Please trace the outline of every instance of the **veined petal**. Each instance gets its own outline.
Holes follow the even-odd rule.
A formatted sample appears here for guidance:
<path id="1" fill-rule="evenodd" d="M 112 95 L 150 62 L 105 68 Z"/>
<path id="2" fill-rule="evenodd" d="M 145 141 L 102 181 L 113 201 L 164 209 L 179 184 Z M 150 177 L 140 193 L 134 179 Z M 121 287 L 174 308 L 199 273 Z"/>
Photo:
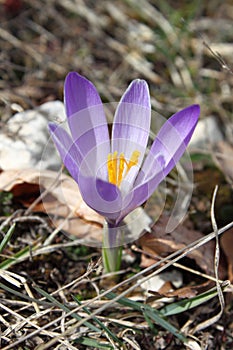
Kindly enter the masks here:
<path id="1" fill-rule="evenodd" d="M 71 72 L 66 76 L 64 91 L 64 97 L 67 116 L 69 125 L 73 139 L 78 146 L 83 157 L 84 158 L 88 152 L 95 149 L 96 155 L 96 163 L 97 165 L 102 158 L 107 159 L 107 156 L 110 151 L 110 145 L 108 128 L 102 103 L 99 95 L 94 85 L 87 79 L 75 72 Z M 104 154 L 100 155 L 97 148 L 95 147 L 102 143 L 105 143 L 105 147 Z"/>
<path id="2" fill-rule="evenodd" d="M 150 151 L 144 162 L 142 167 L 142 171 L 136 180 L 135 185 L 137 185 L 143 182 L 152 176 L 155 168 L 155 163 L 158 155 L 162 155 L 165 161 L 164 172 L 165 177 L 169 173 L 179 160 L 185 151 L 188 144 L 190 140 L 197 123 L 200 112 L 200 108 L 199 105 L 192 105 L 178 112 L 168 119 L 162 127 L 159 132 L 151 147 Z"/>
<path id="3" fill-rule="evenodd" d="M 51 123 L 49 123 L 49 130 L 58 151 L 61 157 L 64 164 L 77 183 L 78 179 L 79 167 L 80 166 L 82 157 L 76 145 L 72 140 L 70 136 L 63 128 L 58 125 Z"/>
<path id="4" fill-rule="evenodd" d="M 124 199 L 123 202 L 122 210 L 120 220 L 121 220 L 132 211 L 137 207 L 138 207 L 144 203 L 153 193 L 161 182 L 165 177 L 164 169 L 165 161 L 163 157 L 162 156 L 158 156 L 154 162 L 155 167 L 154 170 L 153 176 L 152 176 L 148 179 L 132 189 Z"/>
<path id="5" fill-rule="evenodd" d="M 70 72 L 66 77 L 65 81 L 64 90 L 64 99 L 67 116 L 68 118 L 74 114 L 84 109 L 84 110 L 90 107 L 102 104 L 100 97 L 95 87 L 89 80 L 75 72 Z"/>
<path id="6" fill-rule="evenodd" d="M 122 199 L 120 191 L 118 187 L 110 183 L 97 178 L 91 177 L 87 177 L 82 175 L 80 170 L 78 184 L 79 182 L 79 188 L 83 198 L 87 205 L 103 216 L 109 220 L 115 221 L 119 216 L 121 211 L 122 203 Z"/>
<path id="7" fill-rule="evenodd" d="M 150 127 L 151 115 L 151 111 L 149 91 L 147 83 L 143 80 L 136 79 L 132 82 L 122 97 L 117 108 L 113 124 L 111 148 L 113 154 L 116 150 L 118 154 L 123 153 L 128 162 L 133 152 L 136 150 L 140 152 L 140 156 L 138 162 L 138 166 L 133 168 L 131 172 L 131 181 L 136 176 L 141 165 L 144 155 L 148 140 Z"/>

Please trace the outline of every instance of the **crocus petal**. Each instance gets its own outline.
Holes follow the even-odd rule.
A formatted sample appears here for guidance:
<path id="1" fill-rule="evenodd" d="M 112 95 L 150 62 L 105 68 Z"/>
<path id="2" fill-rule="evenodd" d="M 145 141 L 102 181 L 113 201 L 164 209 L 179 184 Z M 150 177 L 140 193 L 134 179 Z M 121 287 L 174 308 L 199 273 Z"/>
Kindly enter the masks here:
<path id="1" fill-rule="evenodd" d="M 153 193 L 158 186 L 165 177 L 164 171 L 165 159 L 161 156 L 157 156 L 156 160 L 154 160 L 154 166 L 155 164 L 154 172 L 153 176 L 146 181 L 137 186 L 132 189 L 124 199 L 123 202 L 122 208 L 121 215 L 118 219 L 120 222 L 127 215 L 136 208 L 143 204 Z"/>
<path id="2" fill-rule="evenodd" d="M 165 161 L 164 172 L 164 177 L 169 173 L 179 160 L 185 151 L 188 144 L 190 140 L 197 123 L 200 112 L 200 108 L 199 105 L 192 105 L 178 112 L 171 117 L 169 119 L 162 127 L 159 132 L 151 147 L 150 151 L 142 166 L 142 170 L 136 180 L 135 185 L 137 185 L 143 182 L 152 176 L 155 166 L 156 159 L 158 155 L 162 155 Z"/>
<path id="3" fill-rule="evenodd" d="M 83 176 L 100 178 L 105 181 L 108 181 L 108 175 L 107 158 L 106 149 L 108 149 L 109 144 L 110 143 L 106 142 L 105 143 L 101 143 L 92 148 L 82 159 L 81 166 L 80 164 L 80 169 L 83 175 Z M 79 141 L 78 145 L 82 148 L 82 142 L 86 142 L 85 138 L 80 138 Z"/>
<path id="4" fill-rule="evenodd" d="M 147 83 L 143 80 L 136 79 L 132 82 L 122 97 L 118 106 L 113 123 L 112 136 L 112 153 L 117 150 L 118 154 L 123 153 L 128 162 L 133 152 L 136 150 L 140 152 L 139 162 L 137 167 L 132 168 L 130 181 L 133 182 L 133 179 L 137 174 L 142 162 L 147 144 L 149 135 L 151 116 L 151 111 L 149 91 Z"/>
<path id="5" fill-rule="evenodd" d="M 51 123 L 49 123 L 49 130 L 58 151 L 61 157 L 64 164 L 70 173 L 73 178 L 77 181 L 78 181 L 78 177 L 79 167 L 81 163 L 81 157 L 80 153 L 78 149 L 72 140 L 69 134 L 61 127 L 55 124 Z"/>
<path id="6" fill-rule="evenodd" d="M 110 151 L 110 143 L 107 123 L 102 103 L 99 95 L 94 85 L 88 80 L 75 72 L 71 72 L 66 76 L 64 91 L 64 98 L 67 116 L 69 125 L 73 139 L 76 143 L 83 157 L 92 150 L 96 153 L 96 164 L 99 164 L 100 158 L 97 145 L 105 143 L 104 155 L 102 154 L 107 161 L 107 156 Z"/>
<path id="7" fill-rule="evenodd" d="M 80 170 L 79 177 L 79 188 L 83 198 L 87 205 L 103 216 L 110 221 L 115 221 L 119 217 L 122 205 L 122 199 L 120 191 L 118 187 L 110 183 L 94 177 L 87 177 L 82 175 Z"/>
<path id="8" fill-rule="evenodd" d="M 64 99 L 66 111 L 68 118 L 74 114 L 84 109 L 84 110 L 90 107 L 102 104 L 100 97 L 95 87 L 89 80 L 75 72 L 70 72 L 66 77 L 65 81 L 64 92 Z"/>

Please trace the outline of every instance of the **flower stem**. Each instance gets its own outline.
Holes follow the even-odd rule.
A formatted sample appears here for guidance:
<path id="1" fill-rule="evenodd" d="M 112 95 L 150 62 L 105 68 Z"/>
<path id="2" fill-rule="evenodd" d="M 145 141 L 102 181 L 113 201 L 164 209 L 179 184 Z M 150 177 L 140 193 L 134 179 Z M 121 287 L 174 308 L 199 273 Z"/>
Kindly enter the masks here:
<path id="1" fill-rule="evenodd" d="M 123 232 L 119 226 L 114 226 L 106 222 L 105 221 L 103 228 L 103 246 L 102 251 L 103 263 L 105 272 L 114 272 L 119 271 L 121 263 L 122 251 L 122 246 L 123 236 L 122 238 Z"/>

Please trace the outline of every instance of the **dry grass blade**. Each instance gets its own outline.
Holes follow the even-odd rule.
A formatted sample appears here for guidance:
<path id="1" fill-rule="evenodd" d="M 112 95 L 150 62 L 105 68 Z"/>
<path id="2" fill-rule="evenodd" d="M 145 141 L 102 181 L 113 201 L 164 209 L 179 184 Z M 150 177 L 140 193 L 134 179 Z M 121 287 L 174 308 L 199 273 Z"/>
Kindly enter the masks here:
<path id="1" fill-rule="evenodd" d="M 216 48 L 212 49 L 204 39 L 203 43 L 205 46 L 216 59 L 224 70 L 225 70 L 231 74 L 233 74 L 233 71 L 231 67 L 227 64 L 222 56 L 219 52 L 216 52 Z M 228 51 L 228 47 L 230 48 L 231 52 L 230 52 L 232 56 L 232 52 L 233 48 L 231 43 L 230 46 L 226 46 Z M 224 47 L 226 47 L 225 44 Z"/>
<path id="2" fill-rule="evenodd" d="M 173 266 L 185 271 L 189 271 L 188 272 L 198 276 L 200 276 L 208 280 L 215 281 L 215 282 L 217 281 L 216 277 L 209 275 L 199 271 L 186 266 L 179 263 L 173 263 Z M 148 252 L 146 252 L 143 250 L 133 245 L 131 248 L 134 251 L 144 254 L 157 261 L 162 259 L 162 257 L 158 255 L 156 255 L 156 257 Z M 224 281 L 219 280 L 220 283 L 223 283 Z"/>
<path id="3" fill-rule="evenodd" d="M 212 225 L 215 235 L 216 244 L 215 251 L 215 263 L 214 267 L 215 271 L 216 285 L 220 304 L 220 308 L 221 308 L 218 314 L 203 322 L 202 322 L 195 327 L 191 332 L 193 334 L 210 326 L 218 321 L 221 317 L 223 313 L 225 304 L 221 283 L 218 275 L 219 275 L 218 271 L 219 267 L 220 252 L 219 241 L 219 232 L 215 217 L 214 208 L 215 210 L 215 202 L 218 189 L 218 186 L 216 186 L 213 195 L 211 206 L 211 219 Z"/>
<path id="4" fill-rule="evenodd" d="M 21 315 L 15 312 L 6 306 L 2 304 L 0 304 L 0 308 L 1 308 L 7 312 L 18 320 L 20 320 L 20 327 L 24 326 L 22 325 L 27 325 L 27 324 L 38 330 L 38 331 L 43 333 L 47 335 L 52 338 L 55 336 L 57 336 L 57 334 L 53 332 L 44 331 L 34 322 L 33 322 L 29 320 L 31 319 L 22 317 Z M 16 324 L 10 326 L 10 332 L 12 332 L 12 331 L 18 323 L 16 321 Z M 15 347 L 10 345 L 10 347 L 6 347 L 2 349 L 13 348 Z M 65 343 L 61 340 L 58 340 L 62 343 Z M 5 334 L 9 334 L 8 330 Z"/>
<path id="5" fill-rule="evenodd" d="M 203 238 L 190 244 L 189 246 L 174 253 L 149 267 L 133 276 L 125 281 L 124 281 L 102 293 L 88 302 L 84 303 L 79 307 L 75 308 L 72 312 L 76 312 L 80 310 L 84 306 L 86 307 L 93 303 L 94 301 L 103 297 L 109 293 L 126 284 L 133 280 L 137 280 L 142 275 L 152 271 L 162 263 L 165 263 L 165 265 L 159 268 L 154 272 L 150 275 L 142 278 L 139 283 L 137 282 L 126 290 L 118 295 L 113 299 L 93 312 L 92 314 L 84 318 L 83 320 L 76 323 L 67 329 L 63 334 L 63 336 L 67 336 L 80 326 L 85 322 L 91 320 L 95 316 L 99 314 L 105 310 L 114 303 L 138 287 L 150 278 L 159 273 L 169 266 L 173 265 L 175 261 L 176 262 L 187 255 L 188 253 L 211 240 L 211 239 L 215 238 L 216 234 L 214 231 Z M 43 344 L 38 350 L 44 350 L 55 344 L 57 341 L 56 337 L 45 344 Z M 231 223 L 222 228 L 218 231 L 218 235 L 220 235 L 232 227 L 233 227 L 233 221 Z M 47 324 L 44 328 L 46 329 Z M 17 342 L 15 345 L 19 344 Z M 2 350 L 9 349 L 6 348 Z M 169 260 L 169 262 L 165 262 Z M 33 333 L 36 334 L 36 332 Z"/>
<path id="6" fill-rule="evenodd" d="M 17 48 L 21 50 L 25 53 L 30 56 L 37 62 L 42 65 L 45 60 L 45 57 L 35 50 L 29 45 L 21 42 L 18 38 L 14 36 L 10 33 L 2 28 L 0 28 L 0 37 L 4 40 L 12 44 L 12 46 Z M 52 69 L 59 73 L 65 73 L 64 67 L 61 66 L 53 62 L 47 62 L 48 66 Z"/>

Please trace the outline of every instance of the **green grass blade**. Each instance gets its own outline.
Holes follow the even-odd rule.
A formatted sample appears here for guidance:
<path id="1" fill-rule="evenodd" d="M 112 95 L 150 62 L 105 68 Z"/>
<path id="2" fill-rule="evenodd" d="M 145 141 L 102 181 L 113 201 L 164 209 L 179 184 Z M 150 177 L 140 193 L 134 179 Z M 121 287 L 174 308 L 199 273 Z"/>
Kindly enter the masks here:
<path id="1" fill-rule="evenodd" d="M 188 299 L 181 300 L 177 302 L 167 305 L 161 309 L 160 308 L 160 313 L 164 315 L 165 316 L 169 316 L 181 313 L 198 306 L 204 303 L 217 296 L 218 294 L 216 287 L 214 287 L 208 291 L 198 295 L 192 298 Z"/>
<path id="2" fill-rule="evenodd" d="M 51 302 L 52 302 L 52 304 L 57 306 L 67 313 L 70 313 L 71 311 L 69 308 L 61 303 L 48 293 L 38 287 L 34 287 L 36 291 L 42 295 Z M 95 326 L 90 323 L 90 322 L 87 321 L 83 324 L 90 329 L 95 332 L 101 332 L 101 330 Z M 76 313 L 71 313 L 71 316 L 77 320 L 79 321 L 83 318 Z"/>
<path id="3" fill-rule="evenodd" d="M 22 300 L 26 300 L 28 301 L 37 303 L 37 304 L 49 307 L 52 307 L 53 305 L 53 304 L 30 297 L 27 295 L 13 289 L 7 286 L 2 283 L 0 283 L 0 289 L 3 289 L 11 294 L 12 294 L 19 297 Z"/>
<path id="4" fill-rule="evenodd" d="M 123 297 L 116 301 L 119 303 L 122 305 L 123 305 L 138 311 L 142 311 L 142 307 L 145 305 L 138 302 L 134 301 L 124 297 Z M 111 292 L 110 292 L 105 296 L 109 299 L 114 299 L 117 295 L 115 293 Z"/>
<path id="5" fill-rule="evenodd" d="M 31 253 L 33 250 L 37 249 L 37 246 L 36 246 L 32 248 L 28 246 L 18 252 L 13 256 L 3 261 L 0 265 L 0 269 L 7 269 L 13 265 L 14 265 L 20 262 L 23 258 L 24 261 L 25 259 L 30 257 Z"/>
<path id="6" fill-rule="evenodd" d="M 113 346 L 106 344 L 102 344 L 97 341 L 97 340 L 85 337 L 81 337 L 77 339 L 76 338 L 75 343 L 78 343 L 84 345 L 88 348 L 93 347 L 91 348 L 112 350 L 114 349 Z"/>
<path id="7" fill-rule="evenodd" d="M 158 329 L 156 328 L 154 323 L 147 314 L 146 312 L 143 312 L 143 316 L 144 316 L 147 323 L 155 335 L 159 334 L 158 333 Z"/>
<path id="8" fill-rule="evenodd" d="M 176 328 L 163 318 L 159 314 L 158 312 L 154 312 L 158 310 L 155 310 L 149 306 L 146 306 L 144 312 L 147 316 L 148 317 L 149 317 L 157 324 L 171 333 L 184 343 L 188 341 L 187 340 L 185 336 L 181 333 L 180 333 L 178 329 Z"/>
<path id="9" fill-rule="evenodd" d="M 106 327 L 97 317 L 93 316 L 92 318 L 106 333 L 116 342 L 120 344 L 122 344 L 122 343 L 119 338 Z M 82 308 L 87 314 L 91 315 L 91 313 L 89 309 L 85 307 L 82 307 Z M 76 296 L 72 296 L 75 302 L 79 305 L 81 305 L 80 301 L 78 300 Z"/>
<path id="10" fill-rule="evenodd" d="M 1 254 L 3 250 L 9 241 L 15 229 L 16 224 L 14 223 L 9 229 L 3 239 L 0 244 L 0 254 Z"/>
<path id="11" fill-rule="evenodd" d="M 186 342 L 187 340 L 179 331 L 178 329 L 177 329 L 164 319 L 164 314 L 161 314 L 158 310 L 154 309 L 148 305 L 145 305 L 141 303 L 130 300 L 124 297 L 123 297 L 116 301 L 122 305 L 132 308 L 135 310 L 140 311 L 144 314 L 145 319 L 149 318 L 153 320 L 154 322 L 173 334 L 179 339 L 183 342 Z M 111 292 L 106 295 L 109 299 L 114 299 L 117 295 Z"/>

